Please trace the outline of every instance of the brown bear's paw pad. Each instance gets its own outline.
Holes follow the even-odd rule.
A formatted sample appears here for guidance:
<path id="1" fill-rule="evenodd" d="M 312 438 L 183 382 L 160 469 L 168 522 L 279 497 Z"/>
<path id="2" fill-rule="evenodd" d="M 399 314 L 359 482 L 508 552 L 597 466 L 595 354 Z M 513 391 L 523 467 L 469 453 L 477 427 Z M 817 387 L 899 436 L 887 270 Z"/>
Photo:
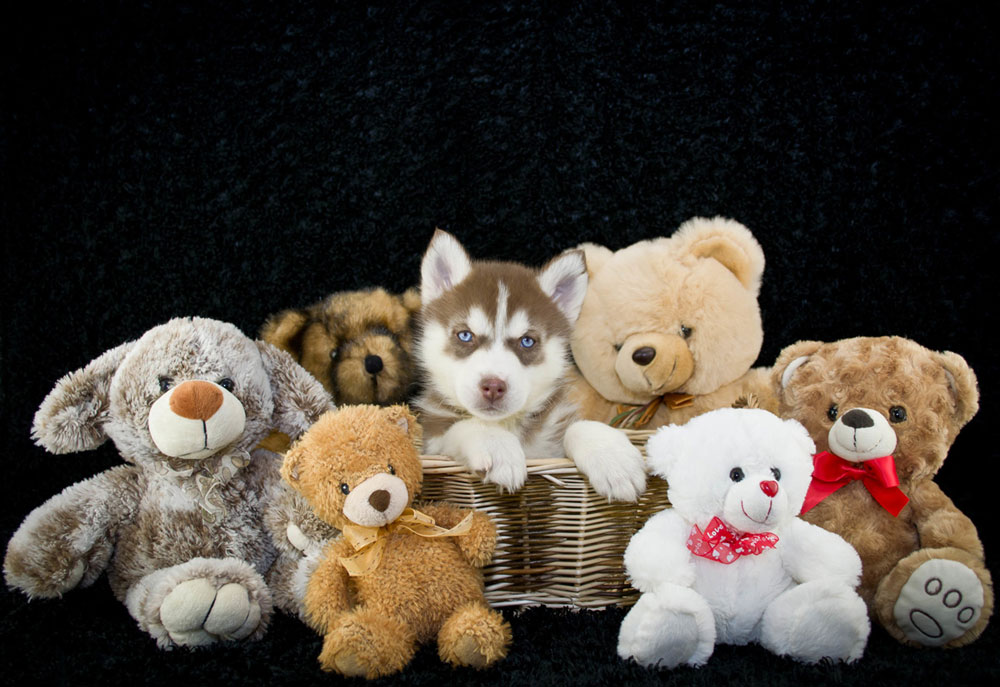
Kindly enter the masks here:
<path id="1" fill-rule="evenodd" d="M 481 605 L 473 604 L 458 610 L 443 626 L 438 638 L 439 654 L 442 660 L 456 666 L 467 666 L 479 669 L 487 667 L 505 656 L 511 640 L 511 632 L 510 627 L 499 613 Z"/>
<path id="2" fill-rule="evenodd" d="M 415 649 L 414 635 L 400 623 L 391 619 L 365 613 L 352 614 L 326 636 L 319 659 L 322 669 L 351 677 L 362 676 L 370 679 L 399 672 L 411 659 Z"/>
<path id="3" fill-rule="evenodd" d="M 894 618 L 906 638 L 920 645 L 938 647 L 958 639 L 976 626 L 984 604 L 984 592 L 982 584 L 976 574 L 962 563 L 945 559 L 932 559 L 919 566 L 903 586 L 893 609 Z"/>

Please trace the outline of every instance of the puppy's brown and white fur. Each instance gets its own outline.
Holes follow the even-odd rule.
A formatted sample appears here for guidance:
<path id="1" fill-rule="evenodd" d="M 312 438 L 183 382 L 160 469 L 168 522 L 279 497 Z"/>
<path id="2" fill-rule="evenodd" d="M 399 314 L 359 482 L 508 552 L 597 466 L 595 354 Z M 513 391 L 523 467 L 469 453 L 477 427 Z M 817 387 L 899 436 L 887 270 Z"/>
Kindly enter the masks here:
<path id="1" fill-rule="evenodd" d="M 415 349 L 425 388 L 415 405 L 420 410 L 425 452 L 448 455 L 485 474 L 486 480 L 512 492 L 520 488 L 527 477 L 526 458 L 570 456 L 598 493 L 617 500 L 635 500 L 645 487 L 645 471 L 642 456 L 621 432 L 600 423 L 578 421 L 578 409 L 567 399 L 565 377 L 569 367 L 569 336 L 586 292 L 587 278 L 582 251 L 567 251 L 536 271 L 515 263 L 472 261 L 460 243 L 448 233 L 437 230 L 423 258 L 421 292 L 423 304 Z"/>

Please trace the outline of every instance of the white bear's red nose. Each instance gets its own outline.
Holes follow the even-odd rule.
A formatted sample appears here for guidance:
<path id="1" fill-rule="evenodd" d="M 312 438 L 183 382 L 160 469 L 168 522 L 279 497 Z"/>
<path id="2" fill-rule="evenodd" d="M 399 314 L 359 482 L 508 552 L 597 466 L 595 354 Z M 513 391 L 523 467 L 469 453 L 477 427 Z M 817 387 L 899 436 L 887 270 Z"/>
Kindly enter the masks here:
<path id="1" fill-rule="evenodd" d="M 764 494 L 768 496 L 773 498 L 778 492 L 779 488 L 777 481 L 771 480 L 760 481 L 760 487 Z"/>

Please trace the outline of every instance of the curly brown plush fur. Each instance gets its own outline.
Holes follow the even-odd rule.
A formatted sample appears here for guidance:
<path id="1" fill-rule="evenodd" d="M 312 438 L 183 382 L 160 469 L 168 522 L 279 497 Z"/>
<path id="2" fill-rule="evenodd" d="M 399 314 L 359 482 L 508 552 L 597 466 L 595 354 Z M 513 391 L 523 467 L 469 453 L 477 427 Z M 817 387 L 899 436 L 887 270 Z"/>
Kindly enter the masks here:
<path id="1" fill-rule="evenodd" d="M 491 560 L 496 541 L 496 529 L 488 515 L 475 511 L 464 511 L 443 503 L 423 503 L 413 506 L 445 529 L 456 526 L 471 512 L 471 529 L 462 535 L 430 538 L 392 527 L 402 511 L 411 505 L 422 484 L 422 466 L 412 440 L 420 431 L 415 419 L 403 405 L 383 408 L 368 405 L 347 407 L 325 415 L 287 452 L 281 475 L 309 501 L 318 516 L 339 530 L 354 524 L 382 528 L 386 541 L 380 561 L 360 576 L 351 576 L 342 561 L 356 553 L 346 536 L 332 541 L 309 581 L 305 598 L 307 621 L 326 638 L 319 660 L 324 670 L 371 678 L 397 673 L 410 661 L 418 645 L 436 639 L 441 659 L 455 665 L 483 668 L 505 656 L 511 638 L 509 625 L 485 601 L 480 568 Z"/>
<path id="2" fill-rule="evenodd" d="M 974 373 L 963 358 L 951 352 L 933 352 L 912 341 L 897 337 L 849 339 L 831 343 L 804 341 L 788 347 L 780 355 L 772 372 L 773 387 L 779 399 L 781 416 L 799 419 L 809 430 L 820 452 L 830 450 L 828 435 L 836 419 L 854 408 L 865 408 L 885 415 L 898 441 L 893 454 L 901 490 L 910 500 L 896 518 L 878 504 L 860 480 L 843 486 L 803 514 L 804 519 L 844 536 L 858 551 L 864 564 L 861 592 L 875 618 L 898 640 L 913 645 L 953 647 L 970 643 L 984 631 L 993 607 L 992 583 L 975 526 L 932 481 L 960 429 L 977 413 L 979 396 Z"/>
<path id="3" fill-rule="evenodd" d="M 391 294 L 380 288 L 367 290 L 335 293 L 308 308 L 286 310 L 270 317 L 261 330 L 262 339 L 288 352 L 329 390 L 339 404 L 373 403 L 382 405 L 405 401 L 410 393 L 413 382 L 413 370 L 411 362 L 411 317 L 420 309 L 420 296 L 414 288 L 400 295 Z"/>

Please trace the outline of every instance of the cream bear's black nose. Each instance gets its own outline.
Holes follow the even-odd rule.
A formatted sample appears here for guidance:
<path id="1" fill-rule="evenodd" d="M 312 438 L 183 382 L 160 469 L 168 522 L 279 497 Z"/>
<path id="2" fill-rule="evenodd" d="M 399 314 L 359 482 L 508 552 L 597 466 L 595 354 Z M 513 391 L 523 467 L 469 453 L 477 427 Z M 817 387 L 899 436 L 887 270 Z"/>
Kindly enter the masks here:
<path id="1" fill-rule="evenodd" d="M 385 490 L 376 490 L 369 495 L 368 502 L 373 508 L 380 512 L 384 512 L 389 505 L 391 498 L 389 492 Z"/>
<path id="2" fill-rule="evenodd" d="M 638 349 L 633 352 L 632 357 L 633 361 L 640 365 L 644 366 L 650 364 L 656 356 L 656 349 L 646 346 Z"/>
<path id="3" fill-rule="evenodd" d="M 842 423 L 853 429 L 860 429 L 874 426 L 874 422 L 866 412 L 858 409 L 852 409 L 843 415 L 841 419 Z"/>

